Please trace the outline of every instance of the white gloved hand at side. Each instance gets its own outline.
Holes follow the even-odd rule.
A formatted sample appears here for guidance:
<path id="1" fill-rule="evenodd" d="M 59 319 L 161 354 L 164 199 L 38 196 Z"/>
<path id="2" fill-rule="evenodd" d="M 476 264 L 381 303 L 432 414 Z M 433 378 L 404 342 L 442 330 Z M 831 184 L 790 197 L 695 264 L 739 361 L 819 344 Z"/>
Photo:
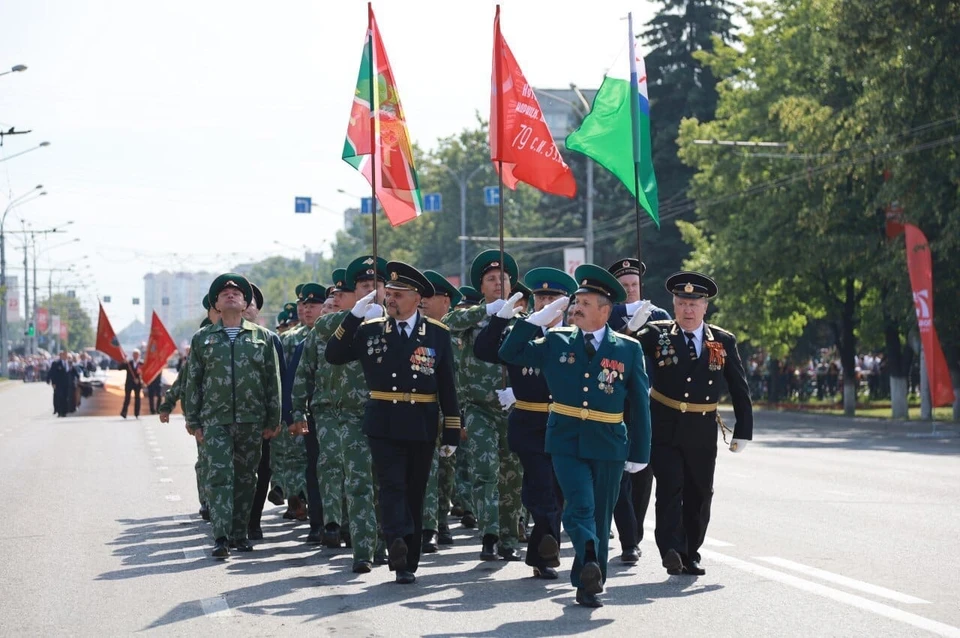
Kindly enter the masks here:
<path id="1" fill-rule="evenodd" d="M 552 323 L 560 317 L 569 304 L 569 298 L 564 296 L 555 300 L 540 310 L 529 316 L 526 321 L 534 325 L 542 327 L 546 326 Z"/>
<path id="2" fill-rule="evenodd" d="M 382 306 L 378 304 L 374 303 L 368 306 L 365 312 L 364 317 L 365 320 L 380 318 L 384 316 L 384 310 Z"/>
<path id="3" fill-rule="evenodd" d="M 733 439 L 730 444 L 729 448 L 731 452 L 738 453 L 742 452 L 748 444 L 748 440 L 740 439 Z"/>
<path id="4" fill-rule="evenodd" d="M 492 316 L 498 313 L 500 309 L 504 307 L 506 300 L 502 299 L 498 299 L 486 304 L 485 308 L 487 316 Z"/>
<path id="5" fill-rule="evenodd" d="M 628 328 L 631 332 L 635 332 L 641 328 L 647 321 L 652 311 L 652 302 L 648 300 L 641 300 L 632 315 L 628 323 Z M 628 312 L 629 310 L 629 304 L 628 305 Z"/>
<path id="6" fill-rule="evenodd" d="M 643 463 L 634 463 L 627 461 L 625 464 L 625 469 L 628 473 L 633 474 L 642 471 L 649 464 Z"/>
<path id="7" fill-rule="evenodd" d="M 356 302 L 351 311 L 351 314 L 356 317 L 362 319 L 364 318 L 367 310 L 373 302 L 377 291 L 372 291 L 365 296 L 358 300 Z"/>
<path id="8" fill-rule="evenodd" d="M 506 411 L 514 404 L 516 400 L 512 388 L 509 387 L 502 390 L 496 390 L 497 396 L 503 410 Z"/>
<path id="9" fill-rule="evenodd" d="M 446 458 L 452 456 L 455 452 L 458 446 L 444 445 L 439 448 L 439 456 Z"/>
<path id="10" fill-rule="evenodd" d="M 495 316 L 506 319 L 512 319 L 517 314 L 522 311 L 522 308 L 515 308 L 516 304 L 522 297 L 522 293 L 518 292 L 509 297 L 498 311 Z"/>

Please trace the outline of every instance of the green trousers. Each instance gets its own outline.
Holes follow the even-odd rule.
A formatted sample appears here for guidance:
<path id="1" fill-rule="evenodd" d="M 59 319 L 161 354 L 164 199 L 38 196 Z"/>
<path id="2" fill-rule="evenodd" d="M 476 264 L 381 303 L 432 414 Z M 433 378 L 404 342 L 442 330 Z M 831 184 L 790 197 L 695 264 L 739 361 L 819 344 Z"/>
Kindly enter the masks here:
<path id="1" fill-rule="evenodd" d="M 236 540 L 246 539 L 248 526 L 257 480 L 257 471 L 262 451 L 261 445 L 263 429 L 262 423 L 246 423 L 204 427 L 204 440 L 202 447 L 206 462 L 206 477 L 208 486 L 210 517 L 214 539 L 227 537 Z"/>

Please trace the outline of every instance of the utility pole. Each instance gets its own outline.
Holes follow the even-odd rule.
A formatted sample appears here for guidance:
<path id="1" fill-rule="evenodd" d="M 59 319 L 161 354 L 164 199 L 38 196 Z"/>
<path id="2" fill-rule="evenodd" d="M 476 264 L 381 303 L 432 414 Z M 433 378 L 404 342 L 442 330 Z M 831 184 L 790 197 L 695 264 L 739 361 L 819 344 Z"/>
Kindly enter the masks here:
<path id="1" fill-rule="evenodd" d="M 467 203 L 468 183 L 477 173 L 486 168 L 486 164 L 481 164 L 466 176 L 462 175 L 456 172 L 445 165 L 441 165 L 454 179 L 460 190 L 460 245 L 461 249 L 460 270 L 460 286 L 467 285 L 466 274 L 467 269 L 466 262 L 466 215 Z"/>

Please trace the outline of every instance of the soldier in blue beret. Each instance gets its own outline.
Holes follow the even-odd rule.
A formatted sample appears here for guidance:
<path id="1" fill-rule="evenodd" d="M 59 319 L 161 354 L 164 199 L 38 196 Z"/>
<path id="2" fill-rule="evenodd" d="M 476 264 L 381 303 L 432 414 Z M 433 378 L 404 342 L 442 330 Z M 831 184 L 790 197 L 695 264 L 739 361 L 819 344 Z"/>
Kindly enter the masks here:
<path id="1" fill-rule="evenodd" d="M 542 370 L 553 398 L 547 422 L 544 452 L 551 454 L 556 475 L 566 501 L 561 520 L 576 550 L 570 582 L 577 588 L 576 603 L 589 607 L 603 606 L 597 595 L 602 592 L 606 573 L 610 522 L 624 469 L 637 473 L 650 462 L 650 423 L 648 385 L 640 343 L 606 327 L 614 304 L 624 302 L 624 289 L 611 273 L 590 263 L 576 268 L 575 275 L 578 285 L 568 319 L 574 327 L 553 327 L 540 337 L 540 329 L 553 323 L 566 307 L 569 299 L 564 296 L 515 324 L 500 349 L 501 358 L 513 364 Z M 509 302 L 497 314 L 502 317 L 510 315 Z M 625 408 L 629 400 L 632 410 L 625 416 Z"/>

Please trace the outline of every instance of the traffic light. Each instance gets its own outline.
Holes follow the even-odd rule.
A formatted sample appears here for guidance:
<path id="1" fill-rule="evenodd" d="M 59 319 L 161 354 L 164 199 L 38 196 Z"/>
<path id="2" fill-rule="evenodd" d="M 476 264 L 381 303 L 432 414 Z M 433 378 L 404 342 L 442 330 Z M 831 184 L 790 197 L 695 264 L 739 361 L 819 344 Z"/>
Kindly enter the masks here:
<path id="1" fill-rule="evenodd" d="M 30 337 L 34 337 L 35 335 L 35 326 L 33 322 L 30 322 L 26 331 L 25 332 L 25 336 Z"/>

